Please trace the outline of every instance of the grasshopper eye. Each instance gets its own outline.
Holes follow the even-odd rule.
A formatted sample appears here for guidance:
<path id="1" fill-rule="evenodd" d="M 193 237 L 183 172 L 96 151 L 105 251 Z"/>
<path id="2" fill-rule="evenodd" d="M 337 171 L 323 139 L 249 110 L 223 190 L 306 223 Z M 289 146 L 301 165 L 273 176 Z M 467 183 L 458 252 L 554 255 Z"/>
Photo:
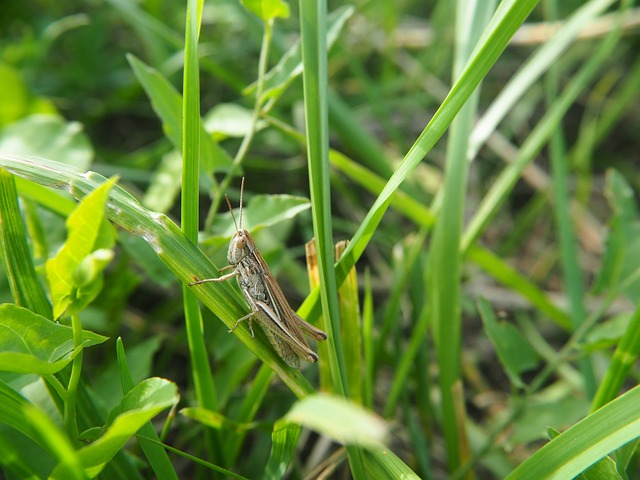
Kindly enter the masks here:
<path id="1" fill-rule="evenodd" d="M 246 237 L 244 236 L 240 236 L 237 241 L 236 246 L 239 248 L 244 248 L 246 245 Z"/>

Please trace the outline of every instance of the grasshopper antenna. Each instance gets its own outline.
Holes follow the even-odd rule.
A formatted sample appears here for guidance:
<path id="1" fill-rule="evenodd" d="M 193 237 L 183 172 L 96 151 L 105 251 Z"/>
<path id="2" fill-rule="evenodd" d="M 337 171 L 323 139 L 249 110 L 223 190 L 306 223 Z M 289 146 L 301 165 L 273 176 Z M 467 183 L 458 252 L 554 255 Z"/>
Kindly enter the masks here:
<path id="1" fill-rule="evenodd" d="M 243 203 L 243 199 L 244 185 L 245 177 L 242 177 L 241 185 L 240 200 L 239 225 L 241 229 L 242 227 L 242 217 Z"/>
<path id="2" fill-rule="evenodd" d="M 225 194 L 225 196 L 231 215 L 237 232 L 238 228 L 238 224 L 236 222 L 235 215 L 234 215 L 232 206 L 229 198 L 228 195 Z"/>

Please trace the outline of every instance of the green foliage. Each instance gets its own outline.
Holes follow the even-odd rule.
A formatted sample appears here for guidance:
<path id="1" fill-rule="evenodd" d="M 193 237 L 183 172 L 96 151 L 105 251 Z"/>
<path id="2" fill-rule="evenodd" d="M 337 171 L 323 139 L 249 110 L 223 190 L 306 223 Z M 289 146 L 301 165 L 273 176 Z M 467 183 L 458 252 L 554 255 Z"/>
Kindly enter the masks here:
<path id="1" fill-rule="evenodd" d="M 108 194 L 115 181 L 108 181 L 84 199 L 67 219 L 68 239 L 55 256 L 47 261 L 46 270 L 52 297 L 54 319 L 58 319 L 68 308 L 71 313 L 76 313 L 86 308 L 95 298 L 102 287 L 102 274 L 112 257 L 111 248 L 115 242 L 115 232 L 110 224 L 102 219 Z"/>
<path id="2" fill-rule="evenodd" d="M 21 373 L 33 373 L 41 375 L 56 373 L 66 366 L 82 348 L 100 344 L 107 340 L 107 338 L 89 331 L 82 331 L 82 340 L 80 345 L 74 345 L 72 327 L 57 324 L 24 308 L 9 304 L 0 305 L 0 327 L 2 332 L 0 336 L 0 370 Z"/>
<path id="3" fill-rule="evenodd" d="M 326 1 L 290 3 L 280 0 L 141 2 L 109 0 L 101 6 L 71 3 L 24 5 L 2 17 L 0 33 L 0 417 L 0 476 L 10 478 L 183 478 L 300 478 L 330 476 L 357 478 L 638 478 L 640 314 L 638 173 L 632 160 L 637 144 L 640 63 L 627 1 L 362 2 L 328 11 Z M 235 221 L 248 229 L 295 310 L 328 333 L 327 341 L 312 345 L 319 363 L 291 369 L 276 353 L 262 329 L 235 322 L 248 314 L 247 305 L 226 256 Z M 262 302 L 261 283 L 241 285 Z M 190 284 L 227 273 L 228 281 Z"/>

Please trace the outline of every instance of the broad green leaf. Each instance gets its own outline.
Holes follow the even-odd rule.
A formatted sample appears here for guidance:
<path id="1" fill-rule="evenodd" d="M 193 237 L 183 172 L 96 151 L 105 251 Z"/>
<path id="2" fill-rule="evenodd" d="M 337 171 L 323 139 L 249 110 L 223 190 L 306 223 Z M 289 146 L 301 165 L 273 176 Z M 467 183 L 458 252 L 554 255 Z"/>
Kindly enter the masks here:
<path id="1" fill-rule="evenodd" d="M 153 109 L 162 121 L 165 133 L 177 151 L 182 151 L 182 97 L 171 84 L 161 73 L 147 65 L 132 55 L 128 55 L 127 57 L 136 77 L 141 84 L 151 101 Z M 200 144 L 200 158 L 205 172 L 216 171 L 227 168 L 231 165 L 232 160 L 228 153 L 217 144 L 201 125 Z"/>
<path id="2" fill-rule="evenodd" d="M 478 298 L 478 306 L 484 326 L 485 330 L 495 347 L 498 356 L 504 368 L 512 383 L 519 388 L 525 387 L 520 377 L 521 373 L 534 369 L 539 364 L 539 358 L 537 354 L 526 339 L 514 325 L 504 322 L 498 322 L 494 315 L 490 305 L 484 298 Z"/>
<path id="3" fill-rule="evenodd" d="M 554 426 L 560 428 L 565 428 L 581 419 L 588 413 L 589 403 L 587 399 L 567 394 L 564 396 L 552 391 L 547 396 L 544 392 L 531 398 L 528 402 L 527 407 L 515 422 L 512 435 L 510 440 L 517 444 L 525 444 L 529 442 L 542 440 L 547 438 L 548 426 Z"/>
<path id="4" fill-rule="evenodd" d="M 369 447 L 382 447 L 387 433 L 387 427 L 383 420 L 364 408 L 343 398 L 321 394 L 308 396 L 295 403 L 284 419 L 296 423 L 325 435 L 344 445 L 356 444 Z"/>
<path id="5" fill-rule="evenodd" d="M 69 363 L 81 348 L 87 347 L 103 343 L 107 338 L 89 331 L 83 331 L 82 344 L 74 350 L 73 332 L 71 327 L 55 323 L 27 309 L 11 304 L 2 304 L 0 308 L 0 370 L 9 371 L 20 373 L 51 374 L 57 372 Z"/>
<path id="6" fill-rule="evenodd" d="M 241 0 L 241 3 L 250 11 L 264 22 L 268 22 L 276 18 L 289 18 L 289 7 L 287 3 L 281 0 Z"/>
<path id="7" fill-rule="evenodd" d="M 264 479 L 271 479 L 275 480 L 283 478 L 294 454 L 301 430 L 300 426 L 289 422 L 284 422 L 280 421 L 275 423 L 272 433 L 272 447 L 265 471 Z"/>
<path id="8" fill-rule="evenodd" d="M 241 138 L 247 135 L 252 127 L 253 119 L 253 111 L 235 103 L 222 103 L 217 105 L 206 114 L 204 121 L 206 130 L 212 134 L 219 141 L 229 138 Z M 256 122 L 255 129 L 256 133 L 264 128 L 269 124 L 264 120 L 260 119 Z"/>
<path id="9" fill-rule="evenodd" d="M 250 200 L 242 211 L 243 217 L 243 227 L 254 232 L 266 227 L 272 226 L 284 221 L 290 220 L 311 207 L 310 201 L 306 198 L 287 195 L 257 195 Z M 236 228 L 233 222 L 233 217 L 229 214 L 224 215 L 220 215 L 220 220 L 216 226 L 218 231 L 223 233 L 221 234 L 229 238 L 235 232 Z M 235 211 L 235 215 L 236 221 L 239 221 L 239 211 Z"/>
<path id="10" fill-rule="evenodd" d="M 607 349 L 615 345 L 624 334 L 627 329 L 634 312 L 623 312 L 607 319 L 607 320 L 597 324 L 591 329 L 585 337 L 584 341 L 581 345 L 581 348 L 589 352 Z"/>
<path id="11" fill-rule="evenodd" d="M 58 318 L 67 308 L 71 307 L 76 311 L 83 309 L 94 297 L 96 293 L 96 286 L 91 284 L 87 285 L 79 285 L 76 280 L 76 270 L 81 264 L 93 251 L 104 248 L 109 248 L 113 245 L 115 232 L 113 228 L 105 219 L 105 207 L 109 192 L 115 181 L 110 179 L 85 198 L 81 202 L 67 219 L 68 239 L 54 258 L 47 261 L 46 266 L 47 277 L 49 281 L 54 308 L 54 318 Z"/>
<path id="12" fill-rule="evenodd" d="M 633 190 L 623 176 L 615 170 L 611 170 L 607 173 L 605 194 L 607 195 L 613 214 L 609 224 L 609 230 L 606 242 L 606 249 L 603 258 L 602 267 L 597 279 L 594 289 L 596 293 L 619 288 L 622 283 L 637 272 L 640 267 L 640 223 L 637 212 L 637 204 L 634 198 Z M 640 278 L 625 286 L 624 293 L 635 303 L 640 303 Z"/>
<path id="13" fill-rule="evenodd" d="M 174 383 L 164 379 L 155 377 L 143 381 L 127 393 L 120 404 L 110 412 L 105 427 L 105 433 L 96 441 L 78 451 L 79 458 L 86 472 L 90 477 L 94 477 L 100 473 L 106 464 L 144 424 L 150 420 L 163 410 L 174 404 L 178 399 L 177 387 Z"/>
<path id="14" fill-rule="evenodd" d="M 282 57 L 276 66 L 273 67 L 265 76 L 263 95 L 263 99 L 277 99 L 287 88 L 295 78 L 302 74 L 303 69 L 300 43 L 298 40 Z M 329 49 L 335 43 L 346 22 L 353 14 L 355 10 L 352 6 L 344 6 L 337 9 L 327 16 L 327 44 Z M 257 83 L 255 82 L 243 90 L 243 95 L 250 95 L 256 92 Z"/>
<path id="15" fill-rule="evenodd" d="M 166 213 L 174 204 L 181 187 L 182 177 L 182 160 L 181 155 L 175 150 L 173 150 L 163 156 L 159 165 L 152 175 L 151 182 L 142 200 L 144 205 L 154 211 Z"/>
<path id="16" fill-rule="evenodd" d="M 93 149 L 80 124 L 76 122 L 67 122 L 60 117 L 53 115 L 36 114 L 25 118 L 4 128 L 0 133 L 0 151 L 10 152 L 14 154 L 37 155 L 48 158 L 83 169 L 88 168 L 94 156 Z"/>

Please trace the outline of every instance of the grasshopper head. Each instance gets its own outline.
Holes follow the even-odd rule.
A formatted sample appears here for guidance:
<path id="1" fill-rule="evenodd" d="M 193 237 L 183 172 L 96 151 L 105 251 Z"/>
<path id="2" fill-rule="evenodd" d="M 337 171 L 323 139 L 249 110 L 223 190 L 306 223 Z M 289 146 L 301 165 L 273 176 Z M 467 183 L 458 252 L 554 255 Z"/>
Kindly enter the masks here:
<path id="1" fill-rule="evenodd" d="M 227 259 L 231 265 L 237 265 L 240 261 L 254 250 L 255 245 L 249 233 L 246 229 L 238 229 L 234 234 L 231 239 L 229 246 Z"/>

